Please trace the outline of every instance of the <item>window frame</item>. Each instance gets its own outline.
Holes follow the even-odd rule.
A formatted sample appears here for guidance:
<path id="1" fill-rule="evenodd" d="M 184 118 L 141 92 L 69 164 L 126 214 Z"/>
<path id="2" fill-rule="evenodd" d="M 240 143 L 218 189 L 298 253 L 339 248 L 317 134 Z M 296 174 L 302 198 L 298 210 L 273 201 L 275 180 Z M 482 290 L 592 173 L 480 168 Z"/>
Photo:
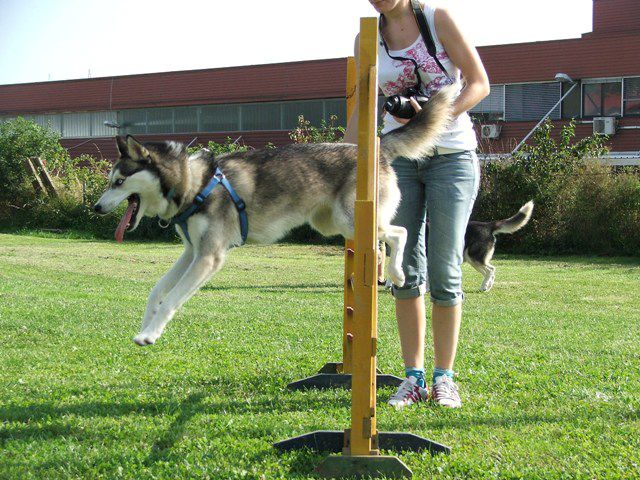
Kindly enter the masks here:
<path id="1" fill-rule="evenodd" d="M 626 84 L 627 80 L 635 80 L 640 81 L 640 76 L 633 76 L 629 77 L 624 77 L 622 80 L 622 117 L 630 117 L 635 118 L 640 117 L 640 112 L 628 114 L 626 111 L 626 104 L 628 99 L 626 97 L 627 90 L 626 89 Z M 633 100 L 640 100 L 639 98 Z"/>
<path id="2" fill-rule="evenodd" d="M 558 96 L 556 102 L 562 98 L 562 83 L 555 80 L 551 80 L 549 81 L 541 81 L 519 82 L 512 82 L 503 84 L 505 88 L 504 95 L 504 123 L 519 123 L 526 122 L 528 123 L 536 121 L 535 119 L 525 120 L 520 119 L 516 120 L 510 119 L 508 117 L 508 113 L 506 108 L 507 100 L 507 86 L 526 85 L 539 85 L 543 84 L 550 85 L 558 85 Z M 548 116 L 554 121 L 562 121 L 562 102 L 556 107 L 559 112 L 559 118 L 555 118 Z"/>
<path id="3" fill-rule="evenodd" d="M 46 124 L 48 120 L 57 127 L 53 129 L 64 139 L 69 138 L 107 138 L 113 135 L 103 135 L 107 131 L 101 128 L 100 136 L 94 134 L 95 127 L 102 123 L 101 118 L 118 123 L 122 126 L 119 132 L 112 132 L 122 134 L 129 133 L 136 135 L 155 135 L 221 133 L 258 132 L 291 132 L 295 127 L 286 127 L 284 115 L 285 105 L 309 102 L 321 102 L 322 118 L 328 125 L 330 113 L 340 115 L 336 127 L 344 127 L 348 121 L 346 114 L 346 97 L 329 97 L 273 102 L 259 102 L 166 106 L 109 110 L 49 112 L 36 114 L 27 112 L 16 115 L 0 115 L 0 123 L 20 116 L 40 124 Z M 243 129 L 242 113 L 245 107 L 256 106 L 275 105 L 280 109 L 278 128 L 251 130 Z M 237 118 L 232 123 L 236 125 L 233 130 L 213 130 L 203 128 L 203 109 L 207 107 L 228 107 L 238 109 Z M 65 130 L 65 115 L 74 115 L 83 114 L 88 115 L 89 135 L 80 137 L 75 135 L 71 136 Z M 149 132 L 150 112 L 157 109 L 171 110 L 171 121 L 166 132 Z M 191 125 L 195 125 L 196 129 L 192 131 L 182 131 L 178 126 L 183 122 L 177 120 L 177 110 L 192 107 L 195 118 L 191 117 Z M 123 117 L 128 115 L 140 117 L 135 123 L 139 131 L 130 133 L 130 126 L 125 126 L 125 122 Z M 334 110 L 344 110 L 342 115 Z M 314 123 L 314 127 L 321 126 Z"/>
<path id="4" fill-rule="evenodd" d="M 473 111 L 473 108 L 477 108 L 477 105 L 470 109 L 468 113 L 471 117 L 482 120 L 482 123 L 491 123 L 504 122 L 506 117 L 506 88 L 507 84 L 491 84 L 489 88 L 493 91 L 495 89 L 502 90 L 502 103 L 500 111 L 493 111 L 489 112 L 483 111 Z M 492 116 L 497 116 L 497 118 L 492 118 Z"/>
<path id="5" fill-rule="evenodd" d="M 620 118 L 624 116 L 624 77 L 606 77 L 604 78 L 583 79 L 581 82 L 581 118 L 592 120 L 595 118 L 604 117 L 615 117 Z M 604 115 L 603 110 L 604 104 L 603 85 L 608 84 L 613 84 L 615 83 L 620 83 L 621 87 L 620 94 L 621 92 L 620 110 L 620 114 L 608 115 Z M 595 84 L 600 85 L 600 93 L 601 97 L 600 102 L 600 114 L 596 115 L 585 115 L 585 87 L 588 85 L 593 85 Z"/>

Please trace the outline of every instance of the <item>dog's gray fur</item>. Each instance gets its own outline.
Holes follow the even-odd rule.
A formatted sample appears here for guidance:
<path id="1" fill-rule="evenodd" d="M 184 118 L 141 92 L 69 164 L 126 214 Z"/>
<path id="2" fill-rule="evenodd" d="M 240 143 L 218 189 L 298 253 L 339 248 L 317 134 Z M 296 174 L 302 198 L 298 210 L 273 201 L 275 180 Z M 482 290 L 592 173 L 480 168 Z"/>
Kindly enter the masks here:
<path id="1" fill-rule="evenodd" d="M 139 206 L 130 222 L 130 230 L 134 230 L 143 216 L 157 216 L 167 221 L 186 209 L 198 192 L 209 182 L 216 168 L 220 167 L 246 205 L 249 224 L 248 243 L 271 243 L 281 238 L 294 227 L 307 223 L 326 236 L 339 234 L 353 239 L 357 146 L 349 144 L 305 144 L 215 156 L 205 149 L 189 156 L 184 145 L 174 142 L 142 144 L 129 136 L 116 138 L 120 155 L 109 176 L 109 187 L 95 206 L 97 212 L 107 214 L 132 195 L 139 197 Z M 151 291 L 140 332 L 133 340 L 141 346 L 155 343 L 177 310 L 223 265 L 227 251 L 242 242 L 237 210 L 227 191 L 218 186 L 197 212 L 187 222 L 192 244 L 187 241 L 180 229 L 176 229 L 183 241 L 185 249 L 181 257 Z M 391 256 L 388 272 L 393 282 L 400 286 L 405 282 L 401 264 L 406 237 L 405 228 L 390 225 L 401 197 L 390 161 L 399 155 L 411 158 L 419 158 L 433 149 L 439 136 L 449 122 L 454 94 L 453 88 L 446 88 L 432 98 L 423 109 L 407 124 L 381 138 L 379 172 L 378 235 L 390 246 Z"/>

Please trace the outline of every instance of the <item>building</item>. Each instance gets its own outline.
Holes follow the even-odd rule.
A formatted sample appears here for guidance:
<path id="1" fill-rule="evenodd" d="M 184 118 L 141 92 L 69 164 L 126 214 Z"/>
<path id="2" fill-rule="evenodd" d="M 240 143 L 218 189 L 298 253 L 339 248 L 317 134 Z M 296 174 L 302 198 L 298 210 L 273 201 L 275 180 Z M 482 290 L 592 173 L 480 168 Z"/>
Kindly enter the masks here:
<path id="1" fill-rule="evenodd" d="M 0 118 L 6 119 L 21 115 L 61 132 L 63 145 L 74 155 L 85 153 L 111 158 L 115 156 L 114 128 L 106 125 L 120 125 L 119 133 L 131 133 L 144 140 L 175 139 L 187 143 L 202 143 L 240 138 L 245 144 L 260 148 L 270 142 L 279 145 L 290 142 L 288 132 L 295 127 L 299 114 L 316 124 L 334 114 L 345 124 L 346 58 L 240 67 L 185 71 L 0 86 Z M 550 115 L 557 125 L 576 119 L 578 137 L 586 136 L 610 123 L 615 128 L 609 144 L 616 163 L 636 163 L 640 158 L 640 12 L 636 0 L 594 0 L 593 31 L 574 39 L 480 47 L 479 51 L 491 79 L 491 95 L 473 110 L 482 151 L 489 154 L 510 152 L 571 87 L 571 92 Z M 567 74 L 575 83 L 556 81 L 557 73 Z"/>
<path id="2" fill-rule="evenodd" d="M 290 142 L 288 134 L 295 126 L 301 114 L 314 123 L 335 114 L 344 120 L 346 109 L 345 95 L 346 59 L 335 59 L 304 62 L 148 74 L 0 86 L 0 116 L 8 118 L 20 115 L 57 130 L 62 136 L 62 143 L 74 155 L 85 153 L 111 158 L 117 155 L 114 139 L 116 129 L 106 126 L 105 122 L 121 125 L 120 133 L 130 133 L 143 140 L 168 139 L 205 144 L 210 140 L 219 141 L 241 137 L 245 144 L 260 148 L 270 142 L 278 145 Z M 306 81 L 291 81 L 294 77 Z"/>
<path id="3" fill-rule="evenodd" d="M 553 80 L 558 72 L 566 74 L 578 84 L 551 116 L 555 124 L 563 124 L 574 118 L 577 123 L 576 133 L 579 139 L 594 133 L 594 118 L 613 117 L 618 125 L 616 133 L 611 136 L 609 146 L 619 160 L 640 157 L 640 10 L 637 0 L 594 0 L 593 19 L 593 31 L 574 39 L 481 47 L 479 51 L 489 74 L 492 85 L 491 95 L 473 110 L 483 125 L 498 125 L 499 137 L 494 139 L 481 138 L 481 150 L 490 153 L 510 152 L 573 85 Z M 491 133 L 487 127 L 484 136 Z"/>

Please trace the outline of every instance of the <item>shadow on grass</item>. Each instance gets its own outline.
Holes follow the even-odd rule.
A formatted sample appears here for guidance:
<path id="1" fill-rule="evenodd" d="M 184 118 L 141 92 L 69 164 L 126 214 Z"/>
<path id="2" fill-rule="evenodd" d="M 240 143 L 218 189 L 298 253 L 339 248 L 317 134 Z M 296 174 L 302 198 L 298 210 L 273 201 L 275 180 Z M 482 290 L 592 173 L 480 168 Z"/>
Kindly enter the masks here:
<path id="1" fill-rule="evenodd" d="M 550 255 L 551 256 L 539 255 L 509 254 L 499 254 L 495 256 L 497 261 L 513 261 L 532 262 L 556 264 L 564 264 L 568 267 L 582 266 L 596 269 L 602 269 L 616 266 L 631 267 L 640 267 L 640 257 L 615 257 L 591 255 L 562 256 Z"/>
<path id="2" fill-rule="evenodd" d="M 205 397 L 204 393 L 199 392 L 189 395 L 180 405 L 178 414 L 164 435 L 155 441 L 147 458 L 144 462 L 145 465 L 149 466 L 159 461 L 168 460 L 170 457 L 172 448 L 185 431 L 186 426 L 190 419 L 203 411 L 205 406 L 201 403 Z"/>
<path id="3" fill-rule="evenodd" d="M 320 294 L 333 293 L 337 293 L 342 290 L 341 286 L 334 283 L 312 283 L 308 284 L 281 284 L 254 286 L 240 285 L 227 286 L 209 285 L 205 285 L 200 289 L 204 291 L 220 291 L 243 290 L 247 290 L 265 293 L 273 293 L 295 291 L 302 291 L 305 293 L 316 293 Z"/>
<path id="4" fill-rule="evenodd" d="M 315 409 L 322 409 L 326 404 L 326 400 L 318 396 L 284 400 L 280 399 L 277 404 L 267 399 L 248 402 L 241 399 L 235 399 L 218 402 L 202 402 L 209 396 L 209 392 L 198 392 L 190 395 L 184 401 L 111 403 L 107 402 L 93 402 L 64 406 L 57 406 L 49 403 L 35 405 L 21 406 L 0 406 L 0 418 L 5 423 L 4 428 L 0 433 L 0 439 L 13 437 L 23 429 L 14 430 L 7 424 L 11 422 L 23 423 L 30 427 L 35 422 L 54 422 L 64 419 L 69 416 L 76 416 L 86 418 L 115 418 L 136 414 L 148 416 L 170 415 L 186 408 L 194 413 L 213 414 L 273 413 L 274 411 L 286 413 L 304 412 Z M 332 399 L 332 407 L 350 407 L 350 399 L 346 396 L 342 399 Z M 48 425 L 42 425 L 41 431 L 48 429 Z M 51 429 L 57 429 L 59 425 L 53 425 Z"/>
<path id="5" fill-rule="evenodd" d="M 6 441 L 39 441 L 61 437 L 81 441 L 90 436 L 94 442 L 96 433 L 73 425 L 73 417 L 93 418 L 97 417 L 114 418 L 138 414 L 148 418 L 142 418 L 140 425 L 144 429 L 144 422 L 154 421 L 148 416 L 173 416 L 173 421 L 155 440 L 142 464 L 151 468 L 157 463 L 176 462 L 181 461 L 175 448 L 183 437 L 191 421 L 199 415 L 215 414 L 307 412 L 316 409 L 323 409 L 327 400 L 315 395 L 303 398 L 279 399 L 276 404 L 270 399 L 254 400 L 249 404 L 241 399 L 235 399 L 212 403 L 207 401 L 210 392 L 200 391 L 188 395 L 183 401 L 149 402 L 91 402 L 60 406 L 51 403 L 23 406 L 0 406 L 0 417 L 5 424 L 0 433 L 0 445 Z M 308 474 L 323 456 L 313 452 L 294 452 L 296 460 L 292 466 L 295 472 Z M 228 432 L 231 437 L 244 438 L 253 438 L 271 436 L 268 429 L 247 424 Z M 259 463 L 267 455 L 277 456 L 278 452 L 267 447 L 251 461 Z M 332 399 L 332 406 L 348 410 L 351 401 L 346 396 L 341 400 Z M 46 462 L 34 467 L 43 472 L 55 465 Z M 91 464 L 77 464 L 79 471 L 87 468 L 91 468 Z M 22 425 L 11 425 L 17 423 Z"/>

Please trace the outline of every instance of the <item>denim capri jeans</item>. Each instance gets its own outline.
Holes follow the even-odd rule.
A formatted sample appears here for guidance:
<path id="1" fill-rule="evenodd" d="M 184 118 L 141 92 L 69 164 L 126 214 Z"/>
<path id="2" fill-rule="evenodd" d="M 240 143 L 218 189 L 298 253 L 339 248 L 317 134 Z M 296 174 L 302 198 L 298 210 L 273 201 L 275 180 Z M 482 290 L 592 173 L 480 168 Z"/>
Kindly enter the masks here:
<path id="1" fill-rule="evenodd" d="M 438 154 L 416 160 L 398 157 L 391 163 L 396 173 L 402 198 L 393 224 L 407 228 L 407 242 L 403 259 L 403 269 L 407 282 L 401 289 L 393 286 L 392 293 L 398 299 L 416 298 L 424 294 L 429 286 L 432 303 L 441 306 L 455 306 L 463 301 L 461 266 L 463 262 L 464 239 L 466 228 L 478 191 L 480 178 L 479 163 L 476 153 L 472 151 Z M 425 225 L 427 216 L 429 220 L 428 237 L 428 259 L 425 242 Z"/>

